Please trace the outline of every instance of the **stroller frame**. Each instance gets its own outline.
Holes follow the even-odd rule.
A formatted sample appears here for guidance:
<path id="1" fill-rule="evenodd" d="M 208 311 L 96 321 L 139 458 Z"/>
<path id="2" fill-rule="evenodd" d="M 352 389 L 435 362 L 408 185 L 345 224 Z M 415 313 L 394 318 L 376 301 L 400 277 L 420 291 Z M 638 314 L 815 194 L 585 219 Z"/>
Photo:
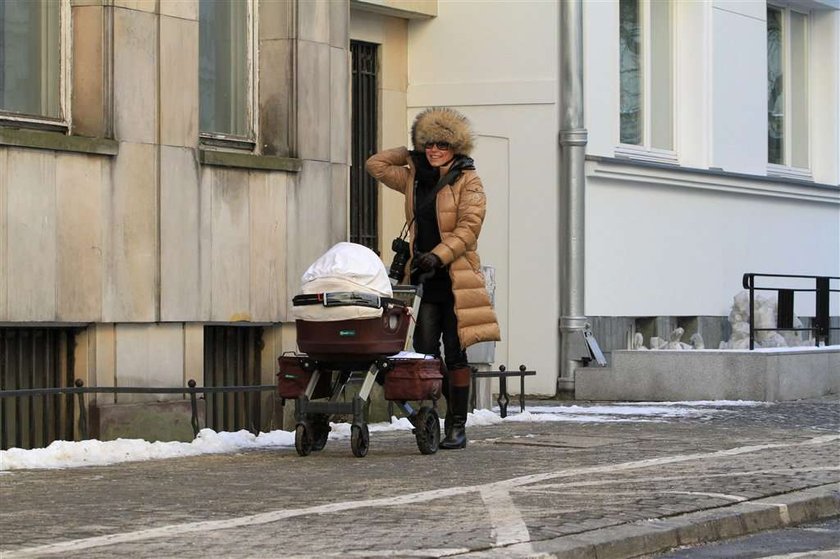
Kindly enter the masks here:
<path id="1" fill-rule="evenodd" d="M 354 456 L 365 457 L 369 449 L 369 430 L 366 417 L 370 394 L 377 379 L 394 368 L 394 360 L 380 354 L 349 356 L 339 354 L 334 360 L 328 355 L 318 355 L 314 358 L 305 360 L 311 376 L 305 392 L 295 400 L 295 448 L 300 456 L 307 456 L 313 451 L 322 450 L 326 444 L 330 429 L 329 418 L 335 414 L 352 415 L 350 447 Z M 394 401 L 413 425 L 413 431 L 421 454 L 433 454 L 437 452 L 440 440 L 440 422 L 435 399 L 431 399 L 431 406 L 423 404 L 417 411 L 405 400 Z M 422 294 L 422 286 L 395 286 L 394 291 L 404 299 L 412 295 L 412 309 L 405 341 L 404 348 L 409 348 L 413 342 L 414 318 L 417 314 Z M 348 383 L 359 379 L 358 373 L 363 373 L 361 387 L 350 402 L 337 401 Z M 325 400 L 313 398 L 323 374 L 332 375 L 332 379 L 329 397 Z M 329 307 L 327 302 L 336 298 L 324 297 L 318 301 Z M 370 307 L 370 298 L 366 298 L 362 305 Z M 347 297 L 341 297 L 343 306 L 347 304 Z"/>

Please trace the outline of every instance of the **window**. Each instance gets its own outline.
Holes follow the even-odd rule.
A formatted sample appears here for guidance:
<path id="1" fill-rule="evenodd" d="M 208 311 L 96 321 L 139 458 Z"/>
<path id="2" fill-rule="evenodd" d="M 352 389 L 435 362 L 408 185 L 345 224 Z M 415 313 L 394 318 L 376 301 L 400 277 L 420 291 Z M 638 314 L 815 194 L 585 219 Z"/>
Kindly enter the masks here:
<path id="1" fill-rule="evenodd" d="M 674 111 L 673 90 L 672 2 L 663 0 L 620 0 L 619 9 L 620 116 L 619 142 L 627 146 L 636 146 L 651 151 L 671 152 L 674 148 L 673 115 Z M 623 151 L 627 154 L 637 150 L 630 149 Z M 665 159 L 673 158 L 662 153 Z"/>
<path id="2" fill-rule="evenodd" d="M 358 41 L 351 41 L 352 67 L 352 116 L 351 121 L 352 143 L 352 165 L 350 171 L 350 225 L 349 240 L 367 247 L 379 252 L 378 215 L 378 191 L 377 182 L 365 171 L 365 161 L 376 151 L 378 126 L 377 119 L 377 45 Z"/>
<path id="3" fill-rule="evenodd" d="M 63 79 L 63 55 L 67 41 L 62 40 L 63 28 L 62 21 L 69 21 L 69 2 L 52 0 L 3 0 L 0 4 L 0 106 L 4 120 L 12 120 L 18 123 L 23 122 L 41 123 L 47 126 L 56 125 L 66 128 L 63 97 L 65 86 Z"/>
<path id="4" fill-rule="evenodd" d="M 768 162 L 773 165 L 805 169 L 809 168 L 808 36 L 808 16 L 791 10 L 772 7 L 767 8 L 767 20 Z"/>
<path id="5" fill-rule="evenodd" d="M 205 143 L 216 143 L 232 147 L 253 148 L 253 81 L 250 69 L 253 65 L 253 55 L 251 25 L 252 17 L 252 2 L 243 0 L 200 0 L 199 11 L 199 58 L 200 132 Z"/>

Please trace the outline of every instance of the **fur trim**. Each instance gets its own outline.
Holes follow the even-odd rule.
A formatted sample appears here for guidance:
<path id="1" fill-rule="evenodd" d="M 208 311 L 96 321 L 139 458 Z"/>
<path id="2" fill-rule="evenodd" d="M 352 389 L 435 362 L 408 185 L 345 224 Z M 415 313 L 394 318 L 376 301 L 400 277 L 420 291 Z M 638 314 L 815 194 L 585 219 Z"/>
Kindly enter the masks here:
<path id="1" fill-rule="evenodd" d="M 415 151 L 423 151 L 426 143 L 434 141 L 445 141 L 451 144 L 456 154 L 469 155 L 473 149 L 475 137 L 469 120 L 459 112 L 452 108 L 428 108 L 417 116 L 411 128 L 411 136 Z"/>

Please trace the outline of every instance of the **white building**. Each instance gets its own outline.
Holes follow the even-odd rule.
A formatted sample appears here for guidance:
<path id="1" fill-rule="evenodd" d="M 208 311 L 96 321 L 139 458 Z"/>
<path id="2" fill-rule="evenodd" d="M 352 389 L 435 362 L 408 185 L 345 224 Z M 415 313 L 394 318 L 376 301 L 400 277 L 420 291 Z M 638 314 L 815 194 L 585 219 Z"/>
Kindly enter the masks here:
<path id="1" fill-rule="evenodd" d="M 714 348 L 725 334 L 725 318 L 745 272 L 839 276 L 840 268 L 840 4 L 835 0 L 785 2 L 769 5 L 762 2 L 624 0 L 584 3 L 585 125 L 588 131 L 585 202 L 585 311 L 604 350 L 623 346 L 626 331 L 636 329 L 649 335 L 666 335 L 676 324 L 701 331 Z M 352 2 L 354 9 L 370 3 L 378 13 L 351 10 L 351 38 L 381 44 L 380 148 L 407 142 L 406 126 L 422 107 L 445 105 L 456 107 L 471 118 L 480 137 L 474 155 L 488 195 L 488 214 L 478 247 L 484 264 L 495 268 L 495 299 L 504 339 L 496 348 L 496 364 L 526 364 L 540 374 L 528 384 L 528 392 L 554 394 L 558 368 L 559 239 L 558 206 L 558 4 L 554 2 L 468 2 L 442 0 L 436 3 Z M 399 202 L 383 194 L 381 247 L 385 248 L 402 223 Z M 404 83 L 397 79 L 401 54 L 406 60 Z M 423 4 L 411 13 L 398 10 L 411 4 Z"/>

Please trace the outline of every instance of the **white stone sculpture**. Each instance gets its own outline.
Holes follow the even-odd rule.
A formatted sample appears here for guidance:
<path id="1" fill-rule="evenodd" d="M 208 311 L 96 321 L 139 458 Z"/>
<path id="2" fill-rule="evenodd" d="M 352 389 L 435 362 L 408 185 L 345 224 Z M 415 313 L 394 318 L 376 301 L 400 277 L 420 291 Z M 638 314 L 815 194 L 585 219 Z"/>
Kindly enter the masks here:
<path id="1" fill-rule="evenodd" d="M 644 345 L 644 338 L 641 332 L 636 332 L 633 337 L 632 349 L 637 350 L 645 350 L 649 349 Z"/>
<path id="2" fill-rule="evenodd" d="M 755 315 L 754 322 L 754 328 L 768 328 L 772 330 L 760 330 L 755 332 L 755 342 L 754 347 L 788 347 L 802 345 L 801 337 L 798 332 L 785 331 L 783 335 L 772 329 L 777 327 L 778 304 L 775 294 L 769 296 L 759 293 L 755 293 L 754 298 Z M 732 308 L 729 314 L 729 320 L 732 330 L 730 340 L 720 343 L 720 349 L 749 349 L 749 320 L 750 316 L 749 291 L 743 290 L 734 297 Z M 798 317 L 794 317 L 794 327 L 801 327 L 801 322 Z"/>
<path id="3" fill-rule="evenodd" d="M 689 340 L 692 348 L 697 350 L 701 349 L 705 349 L 704 341 L 700 333 L 696 332 L 696 333 L 692 334 Z"/>

